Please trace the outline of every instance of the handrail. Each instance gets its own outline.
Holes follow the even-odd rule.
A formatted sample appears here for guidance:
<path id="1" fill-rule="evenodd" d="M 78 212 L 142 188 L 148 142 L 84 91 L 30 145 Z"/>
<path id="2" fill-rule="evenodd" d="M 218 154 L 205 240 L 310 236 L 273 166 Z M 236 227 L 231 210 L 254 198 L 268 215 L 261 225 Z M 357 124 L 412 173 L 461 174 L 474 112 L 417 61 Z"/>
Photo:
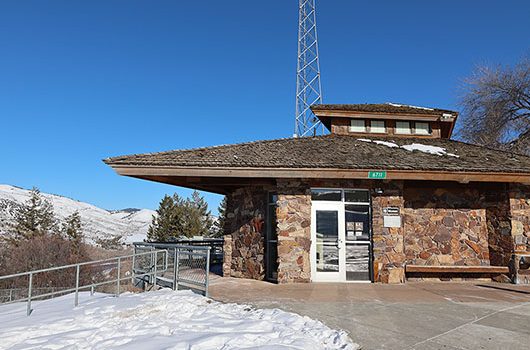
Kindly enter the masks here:
<path id="1" fill-rule="evenodd" d="M 129 258 L 135 256 L 152 254 L 152 251 L 147 252 L 116 257 L 92 261 L 73 264 L 59 266 L 57 267 L 53 267 L 45 269 L 34 270 L 20 273 L 12 274 L 13 275 L 0 276 L 0 280 L 28 275 L 31 273 L 35 274 L 37 273 L 53 271 L 70 268 L 78 266 L 83 266 L 101 263 L 103 262 Z M 163 249 L 159 251 L 164 251 Z"/>
<path id="2" fill-rule="evenodd" d="M 180 282 L 185 287 L 192 285 L 203 291 L 208 297 L 211 250 L 211 246 L 198 246 L 183 244 L 139 242 L 134 244 L 134 253 L 126 255 L 41 269 L 17 273 L 0 277 L 0 282 L 10 284 L 9 279 L 19 278 L 28 276 L 27 285 L 27 298 L 22 294 L 22 298 L 12 299 L 10 293 L 10 301 L 1 304 L 10 304 L 16 302 L 27 302 L 26 310 L 28 317 L 33 310 L 31 306 L 32 300 L 40 299 L 74 292 L 74 306 L 78 306 L 79 300 L 79 291 L 89 289 L 92 295 L 96 287 L 116 283 L 116 297 L 120 294 L 122 281 L 132 280 L 133 284 L 141 283 L 145 290 L 145 284 L 152 285 L 168 286 L 167 281 L 174 290 L 178 290 Z M 64 289 L 33 295 L 34 278 L 37 274 L 58 271 L 63 271 L 68 269 L 76 269 L 68 273 L 75 273 L 75 287 L 68 284 Z M 112 274 L 108 274 L 110 279 L 101 281 L 87 281 L 89 284 L 80 284 L 81 266 L 92 266 L 100 270 L 117 271 L 114 279 Z M 132 259 L 131 273 L 123 277 L 122 263 L 124 259 Z M 172 275 L 169 279 L 165 279 L 164 274 L 168 271 L 170 252 L 173 259 L 173 270 Z M 204 274 L 200 273 L 200 279 L 197 279 L 197 272 L 202 270 Z M 147 256 L 147 259 L 138 259 L 143 256 Z M 159 257 L 163 253 L 161 263 Z M 12 283 L 18 284 L 16 280 Z"/>
<path id="3" fill-rule="evenodd" d="M 204 250 L 206 251 L 211 249 L 211 247 L 207 246 L 202 246 L 186 245 L 175 243 L 177 244 L 173 244 L 170 242 L 166 243 L 136 242 L 132 244 L 136 247 L 147 247 L 151 246 L 156 247 L 165 247 L 173 249 L 176 248 L 183 249 Z"/>
<path id="4" fill-rule="evenodd" d="M 209 282 L 209 276 L 211 253 L 211 246 L 197 246 L 189 244 L 184 245 L 170 242 L 133 242 L 135 249 L 150 248 L 164 248 L 169 251 L 173 251 L 174 255 L 174 271 L 173 281 L 174 279 L 173 289 L 177 291 L 179 282 L 185 284 L 192 284 L 203 287 L 205 296 L 208 296 Z M 186 255 L 192 259 L 194 256 L 205 257 L 206 263 L 205 270 L 204 283 L 199 283 L 190 279 L 180 275 L 180 255 Z M 168 253 L 167 257 L 169 257 Z"/>
<path id="5" fill-rule="evenodd" d="M 120 281 L 133 278 L 153 275 L 154 284 L 156 284 L 156 278 L 159 253 L 166 253 L 166 258 L 169 253 L 167 250 L 156 249 L 151 251 L 104 259 L 92 261 L 66 265 L 44 269 L 35 270 L 19 273 L 4 276 L 0 276 L 0 280 L 5 280 L 16 277 L 29 276 L 28 287 L 28 297 L 14 300 L 3 304 L 9 304 L 14 302 L 27 301 L 27 312 L 28 317 L 32 311 L 31 304 L 32 300 L 59 294 L 64 294 L 70 292 L 75 292 L 74 302 L 74 306 L 78 306 L 78 298 L 79 290 L 90 288 L 92 293 L 96 286 L 113 283 L 117 283 L 117 292 L 116 296 L 119 296 L 120 290 Z M 67 269 L 76 267 L 76 274 L 75 287 L 58 291 L 42 294 L 35 296 L 32 295 L 33 283 L 33 276 L 40 273 Z M 98 282 L 86 285 L 79 285 L 80 273 L 80 267 L 83 266 L 98 264 L 112 261 L 116 261 L 117 265 L 117 275 L 116 279 L 102 282 Z M 137 259 L 136 257 L 144 255 L 154 255 L 154 267 L 153 272 L 149 272 L 137 274 L 134 273 L 134 265 L 132 268 L 133 271 L 132 276 L 121 277 L 121 260 L 129 258 Z"/>

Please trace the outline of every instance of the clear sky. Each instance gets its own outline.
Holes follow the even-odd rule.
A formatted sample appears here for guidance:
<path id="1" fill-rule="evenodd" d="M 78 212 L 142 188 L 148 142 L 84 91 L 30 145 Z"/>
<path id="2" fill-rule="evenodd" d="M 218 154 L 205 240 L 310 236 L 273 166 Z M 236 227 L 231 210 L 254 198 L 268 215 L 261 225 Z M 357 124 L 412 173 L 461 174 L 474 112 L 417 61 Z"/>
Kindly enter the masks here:
<path id="1" fill-rule="evenodd" d="M 100 160 L 109 156 L 223 144 L 291 136 L 293 132 L 297 31 L 297 0 L 135 1 L 131 0 L 47 1 L 4 0 L 0 2 L 0 182 L 64 195 L 110 209 L 129 207 L 155 208 L 163 194 L 177 191 L 185 196 L 190 193 L 185 189 L 118 176 Z M 476 64 L 485 63 L 511 64 L 530 53 L 530 1 L 385 1 L 317 0 L 317 16 L 324 103 L 362 103 L 393 102 L 456 109 L 460 85 Z M 216 207 L 220 196 L 206 195 L 212 206 Z"/>

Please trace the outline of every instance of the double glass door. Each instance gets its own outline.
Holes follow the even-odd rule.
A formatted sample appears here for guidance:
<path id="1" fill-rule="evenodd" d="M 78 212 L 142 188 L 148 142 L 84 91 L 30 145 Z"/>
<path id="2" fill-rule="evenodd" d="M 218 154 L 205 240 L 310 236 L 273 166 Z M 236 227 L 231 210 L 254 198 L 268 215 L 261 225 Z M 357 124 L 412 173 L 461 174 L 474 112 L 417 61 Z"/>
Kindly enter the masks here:
<path id="1" fill-rule="evenodd" d="M 312 201 L 312 220 L 311 224 L 312 244 L 311 260 L 312 264 L 312 276 L 314 281 L 333 281 L 337 282 L 350 281 L 371 281 L 371 251 L 370 206 L 369 202 L 349 203 L 344 201 L 345 196 L 341 195 L 340 200 L 331 201 L 329 196 L 320 201 L 321 196 L 315 195 Z"/>

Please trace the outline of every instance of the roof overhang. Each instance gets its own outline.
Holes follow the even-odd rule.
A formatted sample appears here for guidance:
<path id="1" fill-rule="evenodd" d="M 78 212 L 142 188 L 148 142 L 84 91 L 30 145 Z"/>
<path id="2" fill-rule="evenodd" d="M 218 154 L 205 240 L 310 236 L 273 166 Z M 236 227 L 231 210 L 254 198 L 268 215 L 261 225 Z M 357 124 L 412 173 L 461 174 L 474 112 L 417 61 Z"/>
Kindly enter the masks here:
<path id="1" fill-rule="evenodd" d="M 274 183 L 270 180 L 283 179 L 370 179 L 369 173 L 374 171 L 385 172 L 384 180 L 417 180 L 440 181 L 454 181 L 462 183 L 477 182 L 510 182 L 530 184 L 530 173 L 511 173 L 468 171 L 457 172 L 443 171 L 415 170 L 371 169 L 299 168 L 246 168 L 224 167 L 176 167 L 154 166 L 110 165 L 120 175 L 138 178 L 220 193 L 226 193 L 226 188 L 258 183 Z"/>

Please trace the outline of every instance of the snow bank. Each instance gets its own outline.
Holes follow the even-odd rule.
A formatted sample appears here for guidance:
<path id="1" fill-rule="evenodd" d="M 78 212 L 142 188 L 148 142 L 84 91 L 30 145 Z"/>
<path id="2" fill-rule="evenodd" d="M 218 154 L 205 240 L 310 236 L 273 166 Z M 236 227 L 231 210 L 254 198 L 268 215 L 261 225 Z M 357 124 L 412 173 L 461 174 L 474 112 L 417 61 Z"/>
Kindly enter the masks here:
<path id="1" fill-rule="evenodd" d="M 459 158 L 459 156 L 455 154 L 447 152 L 445 148 L 430 145 L 426 145 L 418 143 L 414 143 L 407 145 L 400 146 L 394 142 L 367 139 L 361 138 L 356 139 L 362 142 L 368 142 L 386 146 L 392 148 L 401 148 L 410 151 L 418 151 L 431 154 L 442 156 L 449 156 Z"/>
<path id="2" fill-rule="evenodd" d="M 0 306 L 0 336 L 2 340 L 0 348 L 47 348 L 51 349 L 68 348 L 99 349 L 304 349 L 358 349 L 344 331 L 333 330 L 318 321 L 276 309 L 257 309 L 244 305 L 219 303 L 188 291 L 163 290 L 138 294 L 126 293 L 117 298 L 103 294 L 91 296 L 87 293 L 80 293 L 80 307 L 73 308 L 73 295 L 34 303 L 34 310 L 31 316 L 25 316 L 25 303 Z"/>

